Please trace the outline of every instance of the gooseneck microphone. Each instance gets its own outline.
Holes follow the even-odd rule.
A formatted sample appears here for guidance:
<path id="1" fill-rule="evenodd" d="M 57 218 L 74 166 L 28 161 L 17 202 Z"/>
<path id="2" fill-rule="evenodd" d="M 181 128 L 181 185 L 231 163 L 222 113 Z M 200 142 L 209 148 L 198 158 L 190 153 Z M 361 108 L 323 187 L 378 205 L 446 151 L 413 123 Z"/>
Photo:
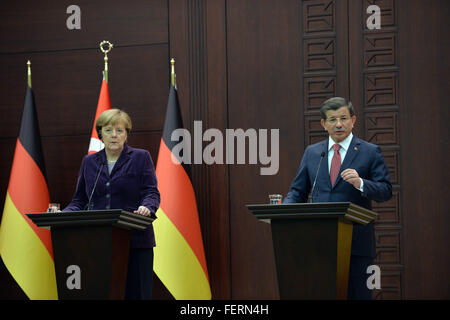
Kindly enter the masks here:
<path id="1" fill-rule="evenodd" d="M 94 184 L 93 188 L 88 201 L 87 207 L 87 211 L 89 211 L 91 209 L 90 206 L 93 195 L 96 188 L 97 183 L 99 178 L 99 176 L 105 163 L 106 162 L 102 162 L 101 165 L 98 170 Z"/>
<path id="2" fill-rule="evenodd" d="M 309 196 L 308 202 L 311 203 L 313 202 L 313 193 L 315 189 L 316 183 L 318 176 L 319 171 L 321 166 L 321 163 L 324 157 L 325 157 L 325 153 L 324 150 L 321 154 L 321 156 L 319 164 L 316 172 L 315 177 L 311 191 L 310 195 Z"/>

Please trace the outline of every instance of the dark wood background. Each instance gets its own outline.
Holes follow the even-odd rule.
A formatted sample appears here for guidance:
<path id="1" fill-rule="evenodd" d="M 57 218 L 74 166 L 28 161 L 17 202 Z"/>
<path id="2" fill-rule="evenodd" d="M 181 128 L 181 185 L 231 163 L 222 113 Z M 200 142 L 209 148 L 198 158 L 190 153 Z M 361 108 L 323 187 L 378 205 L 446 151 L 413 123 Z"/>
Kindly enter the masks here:
<path id="1" fill-rule="evenodd" d="M 51 200 L 67 206 L 73 194 L 80 162 L 87 151 L 102 78 L 103 56 L 98 47 L 99 41 L 108 40 L 115 45 L 109 56 L 109 85 L 112 105 L 126 110 L 134 120 L 129 145 L 149 149 L 156 164 L 168 96 L 170 57 L 176 58 L 177 83 L 185 126 L 192 130 L 194 120 L 202 120 L 203 129 L 280 129 L 280 166 L 275 176 L 260 176 L 260 165 L 193 165 L 192 178 L 196 192 L 211 284 L 214 299 L 278 299 L 277 286 L 269 226 L 256 221 L 244 204 L 267 202 L 270 193 L 287 193 L 306 146 L 326 137 L 320 125 L 318 107 L 326 98 L 337 95 L 348 97 L 357 109 L 356 135 L 381 146 L 394 186 L 394 198 L 388 202 L 374 205 L 380 216 L 376 224 L 377 262 L 382 272 L 382 289 L 374 292 L 375 299 L 449 299 L 450 295 L 449 215 L 445 200 L 449 190 L 448 149 L 449 30 L 450 4 L 447 0 L 195 0 L 77 1 L 81 11 L 81 30 L 68 30 L 66 25 L 68 1 L 44 0 L 0 3 L 0 150 L 0 203 L 4 203 L 15 144 L 19 130 L 26 84 L 26 60 L 31 59 L 33 83 Z M 0 272 L 0 297 L 7 299 L 26 298 L 2 266 Z M 367 30 L 365 9 L 372 4 L 380 5 L 382 12 L 382 30 Z M 153 292 L 156 299 L 167 299 L 171 296 L 156 279 Z"/>

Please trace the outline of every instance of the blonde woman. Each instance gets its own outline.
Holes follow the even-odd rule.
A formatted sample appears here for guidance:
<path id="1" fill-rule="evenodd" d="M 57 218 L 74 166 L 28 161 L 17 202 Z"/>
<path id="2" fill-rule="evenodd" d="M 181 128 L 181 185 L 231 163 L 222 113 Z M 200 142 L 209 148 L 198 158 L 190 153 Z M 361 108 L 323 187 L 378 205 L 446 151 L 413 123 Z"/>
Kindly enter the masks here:
<path id="1" fill-rule="evenodd" d="M 99 137 L 103 142 L 105 146 L 101 151 L 84 157 L 79 173 L 76 190 L 71 203 L 62 211 L 114 209 L 121 209 L 142 215 L 156 218 L 155 213 L 160 203 L 160 196 L 157 186 L 157 182 L 153 162 L 149 151 L 130 147 L 125 143 L 133 125 L 128 114 L 119 109 L 111 109 L 102 113 L 96 122 L 96 129 Z M 151 224 L 145 231 L 132 230 L 131 235 L 129 259 L 126 292 L 126 299 L 151 299 L 153 262 L 153 249 L 155 241 L 153 228 Z"/>

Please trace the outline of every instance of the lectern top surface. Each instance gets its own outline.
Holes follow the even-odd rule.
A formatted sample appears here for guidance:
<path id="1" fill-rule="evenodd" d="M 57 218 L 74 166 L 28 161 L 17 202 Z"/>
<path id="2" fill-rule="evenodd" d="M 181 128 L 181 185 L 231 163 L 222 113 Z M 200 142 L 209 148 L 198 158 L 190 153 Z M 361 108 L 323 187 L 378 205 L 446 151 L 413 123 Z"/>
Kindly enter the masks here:
<path id="1" fill-rule="evenodd" d="M 63 227 L 97 225 L 116 225 L 122 228 L 144 230 L 155 220 L 156 216 L 152 217 L 147 217 L 119 209 L 110 209 L 108 210 L 76 211 L 72 211 L 51 213 L 30 213 L 26 215 L 39 227 Z"/>

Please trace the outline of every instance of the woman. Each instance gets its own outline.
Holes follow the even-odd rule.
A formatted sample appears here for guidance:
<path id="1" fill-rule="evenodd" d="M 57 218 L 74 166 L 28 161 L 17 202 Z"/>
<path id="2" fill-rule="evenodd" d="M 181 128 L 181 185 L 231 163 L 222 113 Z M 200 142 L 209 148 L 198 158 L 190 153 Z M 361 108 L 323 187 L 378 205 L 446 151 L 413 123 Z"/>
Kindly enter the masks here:
<path id="1" fill-rule="evenodd" d="M 95 125 L 99 138 L 103 141 L 105 148 L 98 152 L 84 157 L 80 170 L 75 194 L 71 203 L 62 211 L 113 209 L 121 209 L 145 216 L 156 217 L 155 213 L 160 203 L 160 196 L 157 186 L 157 181 L 153 163 L 149 152 L 145 150 L 132 148 L 126 145 L 128 135 L 132 127 L 131 119 L 124 111 L 117 109 L 110 109 L 102 113 L 98 118 Z M 153 248 L 155 244 L 153 227 L 151 224 L 145 231 L 131 230 L 131 236 L 126 291 L 126 299 L 151 299 L 153 266 Z"/>

